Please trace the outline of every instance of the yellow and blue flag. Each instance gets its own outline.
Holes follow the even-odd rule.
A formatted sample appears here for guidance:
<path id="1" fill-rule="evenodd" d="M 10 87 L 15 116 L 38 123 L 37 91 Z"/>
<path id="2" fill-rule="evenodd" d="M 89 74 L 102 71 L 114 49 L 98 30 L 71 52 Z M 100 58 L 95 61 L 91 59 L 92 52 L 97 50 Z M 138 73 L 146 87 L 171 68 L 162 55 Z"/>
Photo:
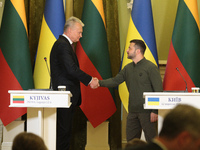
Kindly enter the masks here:
<path id="1" fill-rule="evenodd" d="M 147 48 L 144 55 L 146 58 L 147 59 L 151 61 L 158 66 L 158 60 L 156 44 L 153 19 L 152 11 L 151 0 L 134 0 L 132 8 L 127 36 L 125 48 L 122 60 L 122 65 L 121 69 L 125 68 L 123 67 L 125 66 L 133 60 L 128 59 L 127 56 L 126 50 L 128 49 L 130 42 L 133 39 L 138 39 L 143 40 L 146 44 Z M 119 85 L 119 94 L 122 102 L 124 106 L 128 113 L 128 102 L 129 94 L 125 83 L 121 83 L 123 84 Z"/>
<path id="2" fill-rule="evenodd" d="M 34 70 L 34 74 L 33 74 L 35 89 L 48 89 L 50 86 L 50 68 L 49 64 L 50 52 L 53 45 L 56 40 L 63 32 L 64 25 L 65 23 L 65 16 L 64 11 L 63 0 L 46 0 L 44 12 L 41 29 L 40 33 L 40 37 L 36 57 Z M 46 58 L 46 60 L 43 59 Z"/>
<path id="3" fill-rule="evenodd" d="M 159 98 L 157 97 L 152 97 L 148 98 L 148 105 L 159 105 Z"/>

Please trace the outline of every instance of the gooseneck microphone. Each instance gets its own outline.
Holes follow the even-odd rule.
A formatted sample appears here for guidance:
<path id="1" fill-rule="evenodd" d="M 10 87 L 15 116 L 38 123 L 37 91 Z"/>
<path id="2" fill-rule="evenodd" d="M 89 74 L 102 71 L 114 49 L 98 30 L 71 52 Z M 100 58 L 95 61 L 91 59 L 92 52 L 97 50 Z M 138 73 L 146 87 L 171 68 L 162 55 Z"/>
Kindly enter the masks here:
<path id="1" fill-rule="evenodd" d="M 178 66 L 176 69 L 179 73 L 184 81 L 186 85 L 186 90 L 184 91 L 188 92 L 187 86 L 187 82 L 186 81 L 180 72 Z"/>
<path id="2" fill-rule="evenodd" d="M 45 63 L 46 61 L 46 65 L 50 78 L 50 89 L 52 89 L 52 84 L 50 71 L 48 66 L 47 59 L 48 58 L 44 57 Z"/>

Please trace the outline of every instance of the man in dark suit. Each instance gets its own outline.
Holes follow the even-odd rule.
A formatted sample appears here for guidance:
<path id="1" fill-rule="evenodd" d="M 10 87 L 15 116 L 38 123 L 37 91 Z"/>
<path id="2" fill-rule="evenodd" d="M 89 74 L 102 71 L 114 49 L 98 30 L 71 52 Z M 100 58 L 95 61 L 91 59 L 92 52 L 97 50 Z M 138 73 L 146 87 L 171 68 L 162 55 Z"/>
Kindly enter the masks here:
<path id="1" fill-rule="evenodd" d="M 72 44 L 79 41 L 79 40 L 82 36 L 83 29 L 82 28 L 84 25 L 81 20 L 75 17 L 70 17 L 66 22 L 65 26 L 64 27 L 64 32 L 54 44 L 51 51 L 50 58 L 51 75 L 52 83 L 53 90 L 57 90 L 58 85 L 65 85 L 67 91 L 71 91 L 72 95 L 72 96 L 71 100 L 72 104 L 70 108 L 58 108 L 57 111 L 57 134 L 56 149 L 59 150 L 68 150 L 69 148 L 70 139 L 71 135 L 72 121 L 74 113 L 75 107 L 80 105 L 81 103 L 81 99 L 80 82 L 82 82 L 85 86 L 91 85 L 98 81 L 97 80 L 84 72 L 80 70 L 78 60 L 73 48 Z"/>
<path id="2" fill-rule="evenodd" d="M 162 128 L 160 133 L 158 137 L 157 137 L 150 143 L 146 145 L 142 146 L 133 145 L 132 148 L 126 149 L 129 150 L 199 150 L 200 148 L 200 110 L 192 106 L 190 106 L 185 104 L 183 105 L 179 105 L 169 112 L 164 119 Z"/>

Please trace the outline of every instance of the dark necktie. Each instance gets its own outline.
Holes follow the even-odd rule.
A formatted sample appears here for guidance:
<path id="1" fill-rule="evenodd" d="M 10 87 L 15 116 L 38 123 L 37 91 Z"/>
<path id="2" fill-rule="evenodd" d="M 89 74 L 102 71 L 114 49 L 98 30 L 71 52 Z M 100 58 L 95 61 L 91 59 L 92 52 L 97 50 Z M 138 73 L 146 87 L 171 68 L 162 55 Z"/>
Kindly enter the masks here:
<path id="1" fill-rule="evenodd" d="M 73 43 L 71 45 L 73 49 L 74 53 L 75 51 Z"/>

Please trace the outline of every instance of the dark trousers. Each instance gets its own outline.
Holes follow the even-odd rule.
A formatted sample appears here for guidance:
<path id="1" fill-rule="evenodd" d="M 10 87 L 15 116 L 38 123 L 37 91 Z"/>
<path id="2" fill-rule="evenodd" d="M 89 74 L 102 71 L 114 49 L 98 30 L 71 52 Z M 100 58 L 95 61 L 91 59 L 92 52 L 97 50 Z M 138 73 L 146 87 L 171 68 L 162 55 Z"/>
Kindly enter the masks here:
<path id="1" fill-rule="evenodd" d="M 72 106 L 69 108 L 57 108 L 57 126 L 56 143 L 56 150 L 69 150 L 70 145 L 70 141 L 72 133 L 72 125 L 74 113 L 75 108 L 76 107 Z"/>
<path id="2" fill-rule="evenodd" d="M 156 123 L 154 123 L 150 122 L 150 113 L 129 113 L 127 117 L 126 133 L 127 137 L 127 141 L 129 141 L 135 138 L 141 138 L 141 133 L 143 129 L 145 137 L 145 138 L 147 142 L 150 142 L 157 134 L 156 127 Z"/>

